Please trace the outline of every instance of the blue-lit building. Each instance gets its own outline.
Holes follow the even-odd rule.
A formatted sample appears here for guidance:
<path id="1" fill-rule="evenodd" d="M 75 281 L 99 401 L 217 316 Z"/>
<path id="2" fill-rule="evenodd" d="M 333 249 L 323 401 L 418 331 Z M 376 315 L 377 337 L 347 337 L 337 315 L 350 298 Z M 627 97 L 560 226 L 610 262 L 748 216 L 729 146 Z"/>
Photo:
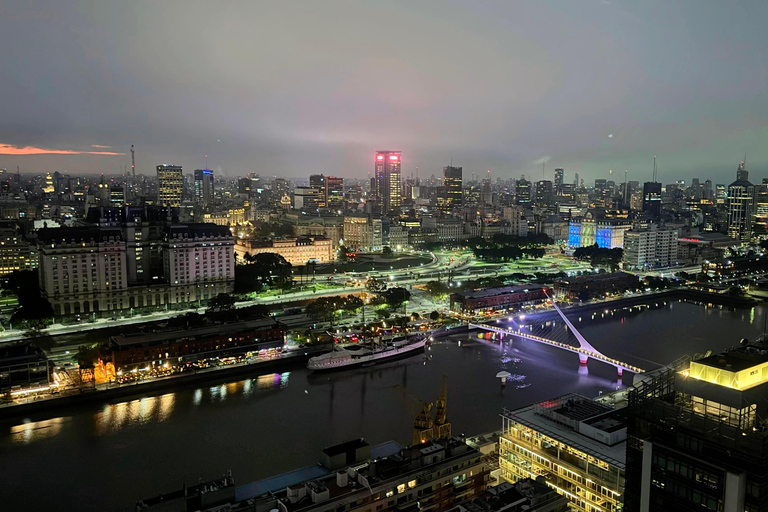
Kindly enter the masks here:
<path id="1" fill-rule="evenodd" d="M 584 218 L 572 220 L 569 225 L 568 244 L 570 248 L 588 247 L 597 243 L 599 247 L 611 249 L 623 247 L 624 233 L 628 230 L 632 228 L 632 222 L 626 219 L 595 219 L 588 213 Z"/>

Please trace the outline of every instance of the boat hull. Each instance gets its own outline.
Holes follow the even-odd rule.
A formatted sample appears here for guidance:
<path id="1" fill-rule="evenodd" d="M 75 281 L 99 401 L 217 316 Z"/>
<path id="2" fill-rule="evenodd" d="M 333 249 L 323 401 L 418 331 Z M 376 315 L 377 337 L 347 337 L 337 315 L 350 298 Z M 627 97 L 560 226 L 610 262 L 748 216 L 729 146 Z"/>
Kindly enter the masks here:
<path id="1" fill-rule="evenodd" d="M 308 369 L 316 373 L 328 373 L 364 367 L 369 367 L 407 358 L 423 353 L 426 343 L 418 343 L 413 346 L 394 354 L 373 359 L 361 358 L 363 360 L 353 360 L 345 364 L 331 365 L 313 368 L 310 364 L 306 365 Z"/>

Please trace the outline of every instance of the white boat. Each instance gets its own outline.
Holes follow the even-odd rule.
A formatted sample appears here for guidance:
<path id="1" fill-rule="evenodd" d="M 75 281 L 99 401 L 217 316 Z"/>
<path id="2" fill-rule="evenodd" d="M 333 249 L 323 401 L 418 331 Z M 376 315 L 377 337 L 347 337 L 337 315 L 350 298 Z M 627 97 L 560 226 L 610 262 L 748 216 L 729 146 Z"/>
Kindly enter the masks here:
<path id="1" fill-rule="evenodd" d="M 341 348 L 337 348 L 331 352 L 310 358 L 307 364 L 308 369 L 316 372 L 349 369 L 362 366 L 366 367 L 381 363 L 411 356 L 422 351 L 429 338 L 427 333 L 414 336 L 401 336 L 387 340 L 383 340 L 379 346 L 371 348 L 360 345 L 348 346 Z"/>

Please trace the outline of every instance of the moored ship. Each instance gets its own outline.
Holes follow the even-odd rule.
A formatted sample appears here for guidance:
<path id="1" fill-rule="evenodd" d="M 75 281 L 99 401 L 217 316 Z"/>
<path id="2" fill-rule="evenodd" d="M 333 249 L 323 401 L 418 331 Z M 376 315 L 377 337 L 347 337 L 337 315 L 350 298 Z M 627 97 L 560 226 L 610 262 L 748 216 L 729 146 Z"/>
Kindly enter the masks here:
<path id="1" fill-rule="evenodd" d="M 364 366 L 369 366 L 411 356 L 421 352 L 429 339 L 429 334 L 420 334 L 413 336 L 402 336 L 382 341 L 379 345 L 372 348 L 361 345 L 346 346 L 309 359 L 307 369 L 314 371 L 328 371 L 348 369 Z"/>

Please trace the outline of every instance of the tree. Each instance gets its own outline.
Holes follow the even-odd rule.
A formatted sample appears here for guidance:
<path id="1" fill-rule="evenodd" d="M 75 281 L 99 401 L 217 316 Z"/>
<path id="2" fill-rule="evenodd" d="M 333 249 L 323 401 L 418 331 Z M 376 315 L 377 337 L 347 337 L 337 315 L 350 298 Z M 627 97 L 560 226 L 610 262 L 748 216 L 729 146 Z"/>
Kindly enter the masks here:
<path id="1" fill-rule="evenodd" d="M 382 254 L 385 255 L 390 255 L 392 254 L 392 250 L 390 246 L 384 246 L 382 250 Z"/>
<path id="2" fill-rule="evenodd" d="M 93 368 L 98 360 L 100 353 L 98 344 L 95 343 L 90 345 L 83 345 L 79 346 L 76 355 L 76 359 L 81 369 L 82 368 Z"/>
<path id="3" fill-rule="evenodd" d="M 250 263 L 236 266 L 235 273 L 235 293 L 247 293 L 255 291 L 260 291 L 266 286 L 277 288 L 287 287 L 292 284 L 291 264 L 285 260 L 284 256 L 274 253 L 260 253 L 250 258 Z"/>
<path id="4" fill-rule="evenodd" d="M 214 297 L 215 298 L 210 299 L 207 312 L 228 311 L 233 309 L 236 301 L 234 297 L 226 293 L 220 293 Z"/>
<path id="5" fill-rule="evenodd" d="M 382 295 L 387 304 L 391 306 L 393 310 L 397 311 L 403 304 L 410 299 L 411 294 L 407 289 L 400 287 L 395 287 L 385 290 Z"/>
<path id="6" fill-rule="evenodd" d="M 430 281 L 425 286 L 427 290 L 431 297 L 437 300 L 444 299 L 449 293 L 449 289 L 447 285 L 438 281 Z"/>
<path id="7" fill-rule="evenodd" d="M 430 319 L 434 321 L 436 321 L 440 318 L 440 314 L 439 312 L 435 310 L 436 311 L 431 312 L 429 316 Z"/>
<path id="8" fill-rule="evenodd" d="M 349 295 L 345 297 L 344 302 L 342 308 L 346 311 L 352 313 L 356 311 L 364 305 L 363 301 L 360 297 L 353 295 Z"/>
<path id="9" fill-rule="evenodd" d="M 317 321 L 332 321 L 337 310 L 343 309 L 343 300 L 338 297 L 321 297 L 307 304 L 305 311 L 306 314 Z"/>
<path id="10" fill-rule="evenodd" d="M 375 278 L 371 277 L 366 283 L 366 289 L 370 292 L 374 293 L 378 293 L 383 292 L 386 288 L 386 282 L 379 280 Z"/>

